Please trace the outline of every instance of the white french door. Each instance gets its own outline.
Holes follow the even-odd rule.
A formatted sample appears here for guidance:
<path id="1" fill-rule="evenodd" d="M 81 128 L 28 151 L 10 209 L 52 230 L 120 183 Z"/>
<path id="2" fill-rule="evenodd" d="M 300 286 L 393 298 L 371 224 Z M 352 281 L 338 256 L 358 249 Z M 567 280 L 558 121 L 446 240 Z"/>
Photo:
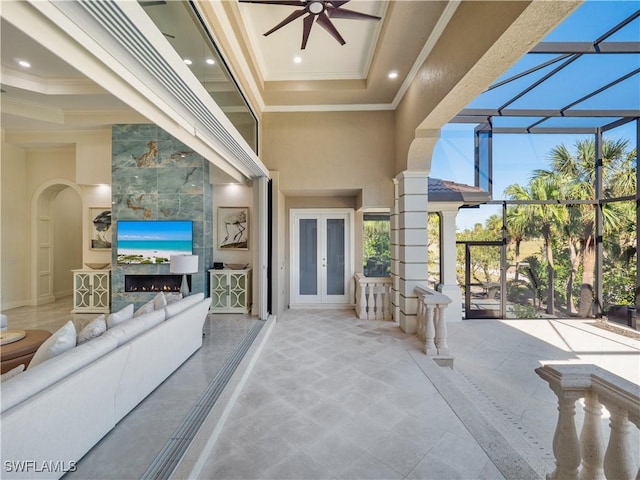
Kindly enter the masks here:
<path id="1" fill-rule="evenodd" d="M 315 304 L 321 305 L 338 304 L 348 304 L 350 300 L 350 282 L 353 275 L 353 209 L 328 209 L 322 210 L 292 209 L 290 215 L 291 236 L 290 240 L 291 258 L 291 306 Z"/>

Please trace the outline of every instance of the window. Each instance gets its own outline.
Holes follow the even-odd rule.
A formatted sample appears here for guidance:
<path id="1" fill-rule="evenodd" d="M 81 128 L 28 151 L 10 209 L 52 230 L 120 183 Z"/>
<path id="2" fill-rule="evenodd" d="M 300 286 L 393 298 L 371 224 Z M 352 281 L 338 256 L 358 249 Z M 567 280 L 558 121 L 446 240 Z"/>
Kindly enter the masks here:
<path id="1" fill-rule="evenodd" d="M 366 277 L 386 277 L 390 276 L 390 261 L 391 257 L 390 242 L 390 219 L 388 214 L 365 214 L 363 221 L 363 272 Z"/>

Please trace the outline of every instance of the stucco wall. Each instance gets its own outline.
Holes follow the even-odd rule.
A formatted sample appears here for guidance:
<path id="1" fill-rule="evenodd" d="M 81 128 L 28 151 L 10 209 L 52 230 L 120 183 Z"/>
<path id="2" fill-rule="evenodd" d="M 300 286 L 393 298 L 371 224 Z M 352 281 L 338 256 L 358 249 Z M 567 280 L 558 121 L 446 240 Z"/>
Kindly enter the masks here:
<path id="1" fill-rule="evenodd" d="M 346 191 L 353 191 L 356 196 L 362 189 L 362 207 L 390 207 L 393 203 L 393 196 L 394 114 L 389 111 L 357 112 L 264 113 L 262 129 L 262 161 L 271 170 L 280 171 L 279 188 L 287 197 L 313 193 L 324 196 L 332 191 L 342 194 Z"/>
<path id="2" fill-rule="evenodd" d="M 579 5 L 580 1 L 562 0 L 538 2 L 521 1 L 517 2 L 489 1 L 462 2 L 459 6 L 428 57 L 420 68 L 396 110 L 396 136 L 395 141 L 396 173 L 406 170 L 408 149 L 416 135 L 417 128 L 437 134 L 441 128 L 538 42 Z"/>

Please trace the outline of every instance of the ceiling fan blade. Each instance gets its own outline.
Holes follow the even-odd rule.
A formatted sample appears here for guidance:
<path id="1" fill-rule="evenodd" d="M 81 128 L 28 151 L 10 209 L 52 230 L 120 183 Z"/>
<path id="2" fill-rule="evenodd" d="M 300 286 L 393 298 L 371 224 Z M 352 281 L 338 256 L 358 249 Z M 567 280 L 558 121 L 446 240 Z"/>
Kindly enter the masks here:
<path id="1" fill-rule="evenodd" d="M 330 0 L 326 3 L 330 3 L 334 8 L 338 8 L 345 4 L 349 2 L 351 0 Z"/>
<path id="2" fill-rule="evenodd" d="M 141 1 L 139 2 L 142 7 L 148 7 L 152 6 L 165 5 L 167 1 L 163 0 L 150 0 L 148 1 Z"/>
<path id="3" fill-rule="evenodd" d="M 267 36 L 274 32 L 303 15 L 307 12 L 304 10 L 299 10 L 294 12 L 287 17 L 281 22 L 270 30 L 268 32 L 264 33 L 264 36 Z"/>
<path id="4" fill-rule="evenodd" d="M 367 14 L 347 9 L 327 7 L 326 11 L 329 17 L 334 18 L 350 19 L 365 20 L 380 20 L 382 17 Z"/>
<path id="5" fill-rule="evenodd" d="M 269 4 L 282 5 L 295 6 L 299 6 L 303 7 L 307 4 L 301 0 L 237 0 L 241 3 L 246 3 Z"/>
<path id="6" fill-rule="evenodd" d="M 306 47 L 307 43 L 313 23 L 315 19 L 314 15 L 310 14 L 303 21 L 304 24 L 303 29 L 303 36 L 302 41 L 301 48 L 303 51 Z"/>
<path id="7" fill-rule="evenodd" d="M 343 46 L 346 42 L 342 37 L 326 14 L 326 12 L 323 12 L 317 16 L 317 22 L 326 30 Z"/>

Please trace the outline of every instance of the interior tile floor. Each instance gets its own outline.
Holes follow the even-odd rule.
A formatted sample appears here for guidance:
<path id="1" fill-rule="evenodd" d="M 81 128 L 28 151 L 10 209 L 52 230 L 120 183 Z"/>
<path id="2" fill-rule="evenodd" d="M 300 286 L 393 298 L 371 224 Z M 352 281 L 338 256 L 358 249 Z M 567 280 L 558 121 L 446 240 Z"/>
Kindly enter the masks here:
<path id="1" fill-rule="evenodd" d="M 640 381 L 640 342 L 578 320 L 477 320 L 449 323 L 449 346 L 455 359 L 454 370 L 438 367 L 422 353 L 415 336 L 404 334 L 394 322 L 357 320 L 352 310 L 288 310 L 277 321 L 212 450 L 208 451 L 201 469 L 190 478 L 215 479 L 398 479 L 480 479 L 525 478 L 542 478 L 553 469 L 551 445 L 557 414 L 556 397 L 534 371 L 541 361 L 588 361 L 635 382 Z M 219 316 L 208 315 L 204 347 L 194 355 L 81 460 L 78 471 L 66 476 L 76 479 L 138 479 L 229 354 L 257 320 L 237 315 Z M 10 328 L 29 328 L 19 320 L 43 327 L 37 318 L 44 310 L 29 315 L 26 307 L 7 311 Z M 58 326 L 71 317 L 68 307 L 47 307 L 50 317 L 59 315 Z M 640 442 L 635 431 L 634 440 L 640 452 Z M 56 322 L 49 318 L 52 330 Z"/>

